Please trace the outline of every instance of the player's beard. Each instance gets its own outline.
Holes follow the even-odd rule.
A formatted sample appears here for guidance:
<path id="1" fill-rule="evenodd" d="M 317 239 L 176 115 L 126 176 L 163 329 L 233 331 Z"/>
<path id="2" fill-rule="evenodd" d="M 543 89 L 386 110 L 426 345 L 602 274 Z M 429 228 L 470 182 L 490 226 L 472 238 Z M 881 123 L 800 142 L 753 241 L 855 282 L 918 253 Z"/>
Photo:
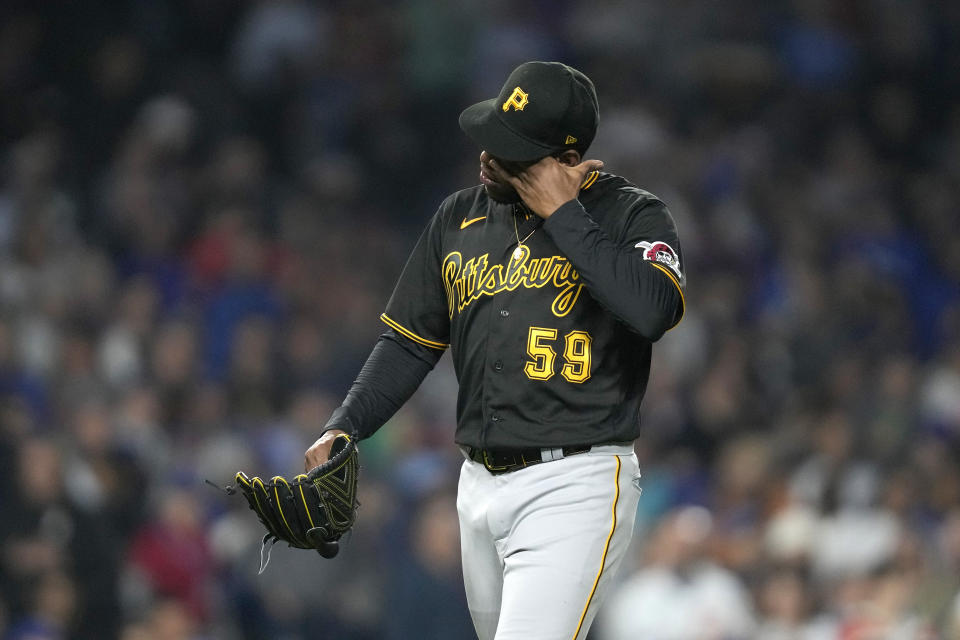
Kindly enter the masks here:
<path id="1" fill-rule="evenodd" d="M 522 200 L 516 190 L 510 185 L 497 184 L 495 185 L 484 185 L 485 191 L 488 197 L 496 202 L 503 204 L 513 204 L 518 203 Z"/>

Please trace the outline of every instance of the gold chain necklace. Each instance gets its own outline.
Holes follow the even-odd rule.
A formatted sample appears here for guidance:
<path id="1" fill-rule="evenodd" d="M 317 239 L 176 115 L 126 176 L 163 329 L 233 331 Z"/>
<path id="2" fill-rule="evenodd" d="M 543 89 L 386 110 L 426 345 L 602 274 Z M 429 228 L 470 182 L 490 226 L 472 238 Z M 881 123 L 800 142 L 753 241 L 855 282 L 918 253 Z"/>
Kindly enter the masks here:
<path id="1" fill-rule="evenodd" d="M 513 260 L 519 260 L 523 254 L 523 243 L 533 235 L 537 229 L 536 227 L 521 240 L 519 235 L 517 221 L 516 211 L 515 210 L 513 218 L 515 230 L 515 234 L 517 239 L 517 246 L 513 252 Z"/>

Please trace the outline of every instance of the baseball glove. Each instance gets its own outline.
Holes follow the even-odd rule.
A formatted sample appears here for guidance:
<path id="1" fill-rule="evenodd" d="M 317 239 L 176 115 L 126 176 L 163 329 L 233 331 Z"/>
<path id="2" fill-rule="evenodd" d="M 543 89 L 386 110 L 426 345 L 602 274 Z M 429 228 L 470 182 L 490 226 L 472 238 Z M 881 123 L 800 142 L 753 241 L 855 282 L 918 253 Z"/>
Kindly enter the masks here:
<path id="1" fill-rule="evenodd" d="M 303 474 L 297 475 L 291 481 L 277 475 L 267 482 L 258 477 L 251 478 L 241 471 L 235 475 L 236 484 L 225 488 L 228 494 L 242 493 L 267 531 L 262 540 L 260 573 L 269 561 L 269 552 L 277 541 L 283 541 L 292 547 L 316 550 L 323 558 L 333 558 L 339 551 L 338 539 L 353 526 L 359 504 L 357 500 L 357 484 L 360 467 L 356 443 L 348 435 L 340 434 L 334 440 L 328 461 Z M 267 553 L 264 561 L 264 549 Z"/>

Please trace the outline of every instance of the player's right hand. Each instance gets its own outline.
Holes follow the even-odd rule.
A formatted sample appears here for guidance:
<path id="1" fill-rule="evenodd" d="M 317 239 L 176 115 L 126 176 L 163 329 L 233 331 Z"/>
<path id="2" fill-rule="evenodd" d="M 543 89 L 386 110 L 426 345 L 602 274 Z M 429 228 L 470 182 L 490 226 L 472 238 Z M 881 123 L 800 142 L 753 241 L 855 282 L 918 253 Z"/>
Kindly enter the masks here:
<path id="1" fill-rule="evenodd" d="M 337 435 L 347 433 L 341 430 L 333 429 L 323 434 L 305 453 L 305 465 L 304 470 L 307 472 L 327 461 L 329 458 L 331 447 Z"/>
<path id="2" fill-rule="evenodd" d="M 501 167 L 499 159 L 491 159 L 490 163 L 500 176 L 510 184 L 530 210 L 543 219 L 547 219 L 561 206 L 577 197 L 585 176 L 592 171 L 599 171 L 603 166 L 603 162 L 595 159 L 580 160 L 580 155 L 573 151 L 563 153 L 560 157 L 548 156 L 529 166 L 519 173 L 513 173 Z"/>

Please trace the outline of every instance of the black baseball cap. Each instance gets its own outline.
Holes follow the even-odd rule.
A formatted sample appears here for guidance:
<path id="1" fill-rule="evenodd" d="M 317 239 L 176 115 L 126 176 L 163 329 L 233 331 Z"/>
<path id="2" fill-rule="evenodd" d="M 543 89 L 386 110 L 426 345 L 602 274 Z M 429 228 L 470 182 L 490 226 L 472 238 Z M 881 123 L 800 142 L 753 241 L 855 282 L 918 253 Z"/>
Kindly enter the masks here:
<path id="1" fill-rule="evenodd" d="M 594 85 L 586 75 L 570 66 L 557 62 L 532 61 L 522 64 L 511 72 L 498 97 L 472 105 L 462 112 L 459 118 L 460 128 L 483 149 L 501 159 L 511 161 L 526 161 L 535 160 L 571 148 L 584 153 L 594 139 L 599 119 L 598 102 Z"/>

